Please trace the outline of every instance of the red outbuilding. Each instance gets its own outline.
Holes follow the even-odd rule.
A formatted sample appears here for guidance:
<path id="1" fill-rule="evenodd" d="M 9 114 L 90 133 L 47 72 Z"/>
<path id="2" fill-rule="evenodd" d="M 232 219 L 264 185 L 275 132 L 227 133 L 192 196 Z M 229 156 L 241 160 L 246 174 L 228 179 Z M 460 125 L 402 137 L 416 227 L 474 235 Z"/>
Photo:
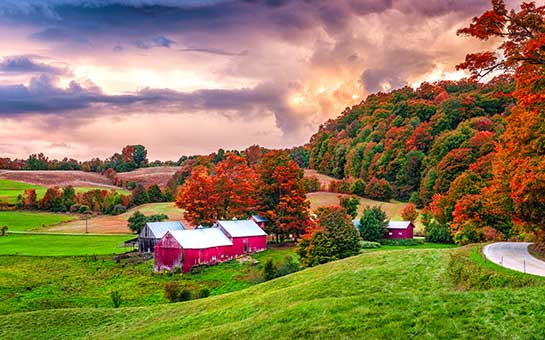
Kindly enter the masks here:
<path id="1" fill-rule="evenodd" d="M 269 221 L 266 217 L 263 217 L 259 215 L 253 215 L 249 218 L 253 221 L 260 227 L 263 229 L 265 229 L 266 225 Z"/>
<path id="2" fill-rule="evenodd" d="M 246 253 L 254 253 L 266 250 L 266 241 L 267 234 L 252 220 L 225 220 L 223 221 L 219 221 L 214 225 L 223 231 L 228 238 L 232 241 L 233 245 L 232 253 L 236 256 Z"/>
<path id="3" fill-rule="evenodd" d="M 389 221 L 387 229 L 388 229 L 384 237 L 386 239 L 406 239 L 413 238 L 413 234 L 415 226 L 412 222 L 408 221 Z"/>

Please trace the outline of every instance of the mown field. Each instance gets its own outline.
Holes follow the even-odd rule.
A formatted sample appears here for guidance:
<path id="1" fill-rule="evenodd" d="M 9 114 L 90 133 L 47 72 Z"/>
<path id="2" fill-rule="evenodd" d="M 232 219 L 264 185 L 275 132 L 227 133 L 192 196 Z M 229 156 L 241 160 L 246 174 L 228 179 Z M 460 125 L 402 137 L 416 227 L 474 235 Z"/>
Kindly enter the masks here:
<path id="1" fill-rule="evenodd" d="M 279 248 L 252 255 L 259 263 L 255 265 L 233 261 L 219 265 L 204 268 L 201 272 L 194 274 L 153 274 L 153 260 L 146 261 L 140 257 L 136 256 L 117 262 L 112 256 L 60 257 L 0 256 L 0 315 L 18 312 L 58 308 L 111 307 L 110 291 L 116 290 L 122 293 L 123 306 L 141 306 L 168 303 L 164 295 L 164 284 L 173 281 L 178 282 L 181 287 L 194 291 L 204 288 L 209 288 L 211 296 L 240 290 L 254 285 L 252 271 L 261 271 L 263 263 L 269 258 L 280 261 L 287 255 L 295 256 L 292 248 Z"/>
<path id="2" fill-rule="evenodd" d="M 76 218 L 76 216 L 72 215 L 41 212 L 17 211 L 0 211 L 0 227 L 7 226 L 9 231 L 27 231 L 35 229 L 39 229 L 50 225 L 54 225 L 60 223 L 70 221 Z"/>
<path id="3" fill-rule="evenodd" d="M 120 246 L 125 241 L 133 237 L 132 235 L 72 235 L 37 233 L 12 234 L 11 232 L 8 236 L 0 237 L 0 255 L 18 255 L 41 256 L 73 256 L 94 255 L 117 254 L 127 252 L 129 249 Z"/>
<path id="4" fill-rule="evenodd" d="M 48 187 L 45 186 L 5 179 L 0 179 L 0 201 L 3 201 L 12 204 L 16 203 L 18 195 L 22 195 L 25 189 L 36 189 L 37 199 L 41 199 L 44 195 Z M 83 193 L 89 191 L 98 189 L 101 190 L 115 190 L 122 194 L 130 195 L 130 192 L 126 190 L 109 186 L 74 186 L 76 193 Z"/>
<path id="5" fill-rule="evenodd" d="M 458 249 L 421 249 L 417 250 L 378 251 L 319 266 L 232 293 L 182 303 L 113 309 L 109 308 L 57 309 L 0 316 L 0 338 L 174 338 L 216 338 L 220 339 L 241 338 L 285 339 L 302 338 L 385 338 L 392 339 L 421 338 L 545 338 L 545 305 L 545 283 L 543 279 L 531 277 L 519 288 L 519 275 L 487 268 L 488 277 L 479 271 L 480 276 L 490 281 L 491 287 L 486 289 L 472 288 L 456 290 L 449 271 L 454 267 L 450 256 Z M 480 266 L 471 260 L 472 265 Z"/>
<path id="6" fill-rule="evenodd" d="M 146 215 L 160 214 L 164 214 L 168 216 L 170 220 L 183 220 L 183 211 L 175 206 L 173 202 L 167 202 L 163 203 L 151 203 L 142 205 L 129 210 L 128 212 L 116 216 L 104 215 L 93 217 L 87 221 L 88 224 L 87 228 L 90 233 L 103 234 L 125 234 L 130 232 L 127 226 L 128 219 L 135 211 L 139 211 Z M 46 228 L 45 230 L 52 232 L 67 233 L 84 233 L 86 229 L 86 223 L 84 219 L 79 219 Z"/>

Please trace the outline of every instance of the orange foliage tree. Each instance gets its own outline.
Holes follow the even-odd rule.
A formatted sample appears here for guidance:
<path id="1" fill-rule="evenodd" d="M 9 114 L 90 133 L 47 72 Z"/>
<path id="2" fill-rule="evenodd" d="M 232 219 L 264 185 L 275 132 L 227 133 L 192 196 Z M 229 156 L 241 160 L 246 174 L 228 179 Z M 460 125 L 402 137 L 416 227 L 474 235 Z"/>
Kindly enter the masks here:
<path id="1" fill-rule="evenodd" d="M 205 167 L 201 166 L 194 168 L 190 176 L 180 188 L 175 202 L 176 206 L 185 210 L 184 216 L 190 223 L 197 224 L 212 224 L 216 219 L 216 203 L 212 198 L 214 194 L 214 185 L 213 180 Z"/>
<path id="2" fill-rule="evenodd" d="M 415 222 L 418 217 L 418 213 L 416 209 L 416 205 L 412 203 L 409 203 L 405 205 L 401 211 L 401 215 L 404 220 L 407 221 Z"/>
<path id="3" fill-rule="evenodd" d="M 492 0 L 492 9 L 473 19 L 469 27 L 459 30 L 459 34 L 467 35 L 483 40 L 494 38 L 503 40 L 497 51 L 487 51 L 467 55 L 464 63 L 457 66 L 461 69 L 468 69 L 476 79 L 498 70 L 514 72 L 516 84 L 515 97 L 518 103 L 507 120 L 507 128 L 499 143 L 497 155 L 493 170 L 493 193 L 504 197 L 495 198 L 494 201 L 501 202 L 508 208 L 512 207 L 515 222 L 523 227 L 536 230 L 540 235 L 545 228 L 545 153 L 545 78 L 545 6 L 538 7 L 534 2 L 522 3 L 519 11 L 507 10 L 503 0 Z"/>
<path id="4" fill-rule="evenodd" d="M 258 176 L 257 199 L 258 200 L 257 211 L 263 216 L 269 219 L 268 231 L 274 233 L 279 241 L 291 234 L 297 238 L 304 232 L 309 222 L 309 203 L 306 199 L 303 183 L 303 172 L 289 156 L 287 152 L 279 151 L 271 151 L 263 157 L 257 170 Z"/>

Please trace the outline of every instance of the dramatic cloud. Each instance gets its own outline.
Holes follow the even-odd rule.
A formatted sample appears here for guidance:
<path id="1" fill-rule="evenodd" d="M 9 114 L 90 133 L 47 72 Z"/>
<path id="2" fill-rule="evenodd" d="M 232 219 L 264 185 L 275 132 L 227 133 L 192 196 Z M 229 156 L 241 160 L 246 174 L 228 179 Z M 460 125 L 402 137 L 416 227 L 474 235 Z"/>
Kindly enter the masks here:
<path id="1" fill-rule="evenodd" d="M 13 56 L 9 57 L 4 57 L 0 63 L 0 72 L 9 73 L 42 73 L 54 75 L 65 75 L 69 76 L 72 75 L 70 69 L 66 67 L 62 67 L 51 65 L 37 61 L 37 60 L 42 58 L 38 56 Z"/>
<path id="2" fill-rule="evenodd" d="M 50 145 L 56 145 L 56 152 L 73 152 L 79 156 L 92 155 L 95 146 L 106 153 L 119 149 L 119 145 L 106 146 L 86 133 L 91 129 L 95 135 L 104 126 L 131 127 L 132 134 L 119 132 L 107 142 L 114 144 L 149 141 L 150 150 L 163 150 L 160 157 L 177 158 L 176 146 L 188 153 L 211 151 L 220 147 L 259 143 L 269 147 L 285 147 L 306 142 L 321 123 L 339 114 L 345 107 L 358 103 L 368 94 L 442 77 L 455 78 L 464 75 L 454 72 L 454 65 L 460 62 L 467 52 L 492 45 L 494 41 L 483 44 L 456 36 L 455 31 L 490 5 L 488 0 L 312 0 L 42 0 L 6 0 L 0 2 L 0 55 L 7 56 L 0 63 L 0 128 L 30 131 L 27 137 L 41 142 L 23 147 L 6 139 L 6 133 L 0 140 L 0 152 L 20 155 Z M 170 125 L 161 129 L 154 129 L 155 115 Z M 163 144 L 166 129 L 172 145 L 167 149 Z M 176 124 L 183 135 L 175 135 Z M 204 141 L 197 136 L 207 136 Z"/>

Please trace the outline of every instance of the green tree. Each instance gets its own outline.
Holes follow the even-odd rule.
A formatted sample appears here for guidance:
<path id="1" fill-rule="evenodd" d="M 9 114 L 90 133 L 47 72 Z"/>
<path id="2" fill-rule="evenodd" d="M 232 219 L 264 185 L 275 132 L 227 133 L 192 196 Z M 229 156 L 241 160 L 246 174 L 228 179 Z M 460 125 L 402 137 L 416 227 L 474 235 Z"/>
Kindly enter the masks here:
<path id="1" fill-rule="evenodd" d="M 141 232 L 147 222 L 147 219 L 145 215 L 138 211 L 136 211 L 128 220 L 128 226 L 130 230 L 138 234 Z"/>
<path id="2" fill-rule="evenodd" d="M 68 186 L 63 188 L 63 194 L 62 201 L 65 208 L 65 211 L 68 211 L 72 205 L 76 203 L 76 195 L 75 190 L 72 186 Z"/>
<path id="3" fill-rule="evenodd" d="M 356 197 L 346 197 L 340 196 L 340 206 L 343 207 L 352 218 L 356 218 L 357 214 L 357 210 L 359 206 L 360 202 L 360 200 Z"/>
<path id="4" fill-rule="evenodd" d="M 162 202 L 164 201 L 164 197 L 161 190 L 157 184 L 154 184 L 147 189 L 147 193 L 149 200 L 149 202 Z"/>
<path id="5" fill-rule="evenodd" d="M 371 207 L 367 206 L 364 210 L 360 222 L 360 233 L 362 238 L 366 241 L 378 242 L 383 239 L 384 235 L 387 230 L 388 222 L 386 214 L 381 208 L 377 206 Z"/>
<path id="6" fill-rule="evenodd" d="M 276 277 L 276 268 L 272 260 L 273 259 L 267 259 L 264 265 L 263 272 L 264 277 L 266 281 L 273 279 Z"/>
<path id="7" fill-rule="evenodd" d="M 149 197 L 147 192 L 144 188 L 142 184 L 138 184 L 132 193 L 132 201 L 133 205 L 141 205 L 147 203 L 149 203 Z"/>

